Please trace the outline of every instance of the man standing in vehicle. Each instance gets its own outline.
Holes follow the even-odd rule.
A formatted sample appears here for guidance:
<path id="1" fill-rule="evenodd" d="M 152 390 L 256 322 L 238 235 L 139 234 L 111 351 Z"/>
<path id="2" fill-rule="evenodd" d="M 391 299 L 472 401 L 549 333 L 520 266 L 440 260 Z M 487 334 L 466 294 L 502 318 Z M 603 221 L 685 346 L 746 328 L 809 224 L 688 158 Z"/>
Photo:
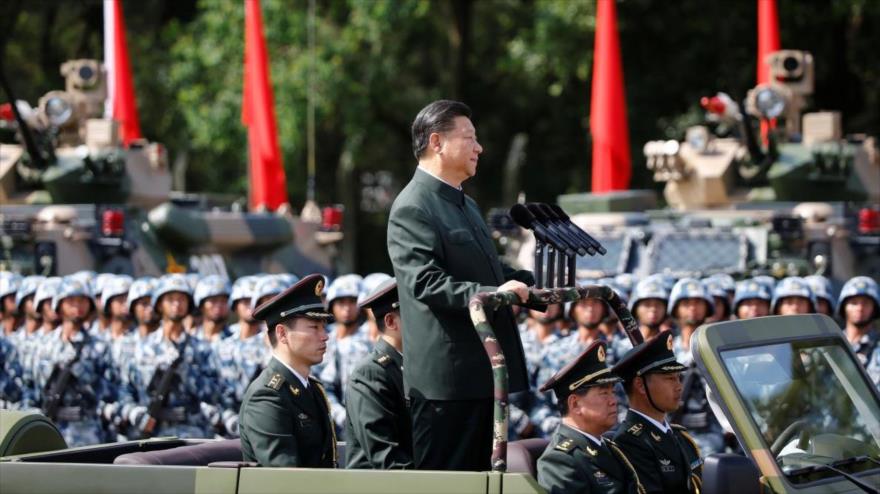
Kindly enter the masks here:
<path id="1" fill-rule="evenodd" d="M 475 175 L 481 148 L 467 105 L 456 101 L 440 100 L 430 104 L 420 111 L 412 124 L 413 147 L 418 166 L 412 179 L 395 200 L 390 213 L 388 228 L 388 249 L 397 281 L 405 329 L 404 362 L 404 380 L 413 421 L 414 458 L 417 469 L 488 471 L 491 457 L 493 388 L 490 362 L 470 319 L 467 306 L 470 298 L 478 292 L 514 291 L 524 303 L 528 296 L 527 285 L 534 282 L 532 273 L 517 271 L 500 263 L 488 228 L 476 203 L 463 192 L 462 183 Z M 524 353 L 512 312 L 505 307 L 487 315 L 506 358 L 511 394 L 528 388 Z"/>
<path id="2" fill-rule="evenodd" d="M 352 372 L 346 394 L 346 418 L 347 468 L 397 469 L 413 467 L 411 422 L 406 405 L 403 389 L 402 322 L 400 315 L 396 280 L 389 279 L 377 287 L 360 305 L 361 309 L 367 309 L 372 312 L 380 335 L 371 353 Z"/>
<path id="3" fill-rule="evenodd" d="M 320 296 L 324 281 L 320 275 L 314 274 L 304 278 L 257 308 L 253 314 L 255 318 L 266 322 L 273 358 L 259 376 L 250 384 L 243 400 L 240 412 L 240 434 L 244 461 L 254 461 L 265 467 L 335 468 L 337 462 L 335 429 L 331 421 L 327 396 L 320 382 L 310 375 L 312 367 L 320 363 L 325 353 L 328 338 L 324 323 L 332 316 L 325 311 Z"/>
<path id="4" fill-rule="evenodd" d="M 639 479 L 648 493 L 666 492 L 670 493 L 701 492 L 702 459 L 699 448 L 685 427 L 667 422 L 667 414 L 677 411 L 682 392 L 681 373 L 687 368 L 677 361 L 673 352 L 673 335 L 668 331 L 664 331 L 630 350 L 611 370 L 623 379 L 629 402 L 630 408 L 614 439 L 637 471 Z"/>
<path id="5" fill-rule="evenodd" d="M 541 388 L 542 392 L 552 389 L 556 396 L 563 422 L 554 433 L 547 448 L 538 461 L 538 483 L 551 494 L 559 494 L 579 492 L 614 493 L 645 493 L 633 466 L 616 444 L 601 435 L 617 424 L 617 400 L 613 387 L 621 379 L 612 373 L 606 362 L 606 344 L 601 341 L 595 341 L 575 359 L 547 381 Z"/>
<path id="6" fill-rule="evenodd" d="M 859 276 L 851 279 L 844 285 L 839 296 L 838 307 L 839 313 L 845 322 L 844 332 L 847 339 L 860 362 L 864 365 L 874 384 L 880 387 L 880 340 L 880 332 L 874 326 L 874 322 L 880 315 L 880 289 L 874 280 L 865 276 Z"/>

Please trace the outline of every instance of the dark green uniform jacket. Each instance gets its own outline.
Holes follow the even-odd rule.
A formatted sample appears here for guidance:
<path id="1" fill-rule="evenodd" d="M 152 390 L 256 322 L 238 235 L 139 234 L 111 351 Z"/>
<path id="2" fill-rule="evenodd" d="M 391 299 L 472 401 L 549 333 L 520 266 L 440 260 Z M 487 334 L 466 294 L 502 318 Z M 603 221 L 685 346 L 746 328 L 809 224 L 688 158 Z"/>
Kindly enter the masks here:
<path id="1" fill-rule="evenodd" d="M 547 448 L 538 461 L 538 483 L 551 494 L 590 493 L 637 494 L 641 492 L 637 475 L 622 453 L 612 441 L 605 439 L 603 445 L 599 446 L 578 431 L 562 423 L 553 435 Z"/>
<path id="2" fill-rule="evenodd" d="M 403 390 L 402 355 L 384 340 L 380 338 L 369 356 L 360 363 L 351 374 L 346 395 L 346 442 L 347 468 L 380 469 L 413 468 L 411 419 L 407 409 Z"/>
<path id="3" fill-rule="evenodd" d="M 641 482 L 649 493 L 686 493 L 701 490 L 702 460 L 697 446 L 684 427 L 672 423 L 670 434 L 665 434 L 658 428 L 640 415 L 630 410 L 615 437 L 615 441 L 636 469 Z"/>
<path id="4" fill-rule="evenodd" d="M 460 191 L 417 168 L 413 178 L 395 200 L 390 213 L 388 229 L 388 250 L 397 280 L 404 330 L 404 378 L 407 395 L 430 400 L 455 400 L 488 399 L 493 397 L 492 371 L 489 360 L 469 316 L 468 303 L 473 294 L 483 291 L 494 291 L 507 280 L 515 279 L 530 285 L 535 282 L 530 272 L 514 270 L 500 263 L 489 231 L 475 202 Z M 488 314 L 507 361 L 510 393 L 527 389 L 527 374 L 522 346 L 512 313 L 508 307 Z"/>
<path id="5" fill-rule="evenodd" d="M 299 379 L 276 358 L 272 358 L 266 368 L 247 388 L 240 411 L 240 432 L 243 457 L 245 461 L 254 461 L 265 467 L 285 467 L 334 468 L 336 458 L 335 432 L 331 424 L 327 399 L 320 382 L 310 377 L 308 389 L 304 388 Z"/>

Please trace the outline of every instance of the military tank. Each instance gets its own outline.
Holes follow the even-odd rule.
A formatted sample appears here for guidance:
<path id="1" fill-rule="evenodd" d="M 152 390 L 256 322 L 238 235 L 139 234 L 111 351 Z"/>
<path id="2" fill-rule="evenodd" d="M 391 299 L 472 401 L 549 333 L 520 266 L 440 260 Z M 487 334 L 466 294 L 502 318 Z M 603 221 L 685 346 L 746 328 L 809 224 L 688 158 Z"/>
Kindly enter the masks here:
<path id="1" fill-rule="evenodd" d="M 861 134 L 843 135 L 840 111 L 804 112 L 814 87 L 814 60 L 809 52 L 785 49 L 768 55 L 771 83 L 757 85 L 749 91 L 742 106 L 724 92 L 702 99 L 701 104 L 706 111 L 706 123 L 687 129 L 684 140 L 653 140 L 644 145 L 645 162 L 655 181 L 664 184 L 662 201 L 652 189 L 601 194 L 574 194 L 559 196 L 558 202 L 578 225 L 590 232 L 609 252 L 604 256 L 581 258 L 578 263 L 579 278 L 599 278 L 628 272 L 640 276 L 661 272 L 676 277 L 700 277 L 723 272 L 740 278 L 763 273 L 779 278 L 794 275 L 823 274 L 839 285 L 854 275 L 880 276 L 880 158 L 876 138 Z M 509 259 L 529 269 L 533 263 L 534 238 L 503 227 L 502 221 L 489 222 L 497 224 L 496 235 L 506 247 Z"/>
<path id="2" fill-rule="evenodd" d="M 4 74 L 2 86 L 10 101 L 0 112 L 0 268 L 28 274 L 63 275 L 84 269 L 137 275 L 156 275 L 167 272 L 192 272 L 238 276 L 260 272 L 333 273 L 337 244 L 342 238 L 339 221 L 322 222 L 322 217 L 339 217 L 335 214 L 322 215 L 315 205 L 309 214 L 297 217 L 287 208 L 274 213 L 243 210 L 227 199 L 173 192 L 166 149 L 159 143 L 141 139 L 123 146 L 116 121 L 103 116 L 107 87 L 104 68 L 98 60 L 69 60 L 60 66 L 66 89 L 50 91 L 41 98 L 36 108 L 17 100 Z"/>

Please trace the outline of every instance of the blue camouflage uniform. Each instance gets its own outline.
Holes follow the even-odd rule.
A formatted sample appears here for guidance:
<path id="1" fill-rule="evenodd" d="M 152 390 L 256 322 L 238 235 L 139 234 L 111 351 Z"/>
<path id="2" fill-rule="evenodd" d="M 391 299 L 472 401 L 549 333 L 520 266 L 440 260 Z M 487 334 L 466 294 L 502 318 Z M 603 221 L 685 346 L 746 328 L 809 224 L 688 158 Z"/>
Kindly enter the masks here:
<path id="1" fill-rule="evenodd" d="M 324 358 L 321 364 L 313 367 L 313 372 L 324 385 L 331 405 L 331 416 L 339 434 L 344 434 L 346 415 L 345 403 L 343 390 L 346 389 L 349 377 L 356 365 L 372 351 L 372 345 L 365 327 L 361 325 L 353 335 L 341 339 L 337 337 L 339 323 L 328 324 L 329 337 Z M 351 297 L 357 299 L 362 291 L 362 278 L 354 273 L 337 277 L 328 289 L 327 297 L 328 311 L 332 313 L 332 305 L 336 299 Z"/>
<path id="2" fill-rule="evenodd" d="M 238 335 L 224 339 L 213 348 L 217 356 L 221 387 L 222 401 L 223 405 L 222 420 L 224 435 L 230 437 L 238 436 L 238 424 L 239 410 L 246 391 L 252 380 L 264 369 L 272 355 L 264 331 L 243 339 Z"/>
<path id="3" fill-rule="evenodd" d="M 17 352 L 16 346 L 11 343 L 8 338 L 0 335 L 0 375 L 0 408 L 5 409 L 17 409 L 22 399 L 22 393 L 24 385 L 23 372 L 21 360 Z"/>
<path id="4" fill-rule="evenodd" d="M 150 419 L 148 411 L 159 384 L 159 375 L 164 373 L 176 359 L 181 358 L 165 400 L 156 418 L 156 426 L 151 435 L 199 438 L 213 437 L 213 427 L 219 424 L 221 419 L 219 382 L 217 372 L 216 358 L 209 345 L 182 330 L 177 342 L 167 339 L 161 328 L 147 336 L 136 349 L 133 359 L 121 375 L 120 399 L 115 413 L 118 420 L 131 426 L 128 432 L 129 437 L 138 437 Z M 161 279 L 153 293 L 152 302 L 157 311 L 162 295 L 173 292 L 181 292 L 192 298 L 187 280 L 182 275 L 167 275 Z"/>
<path id="5" fill-rule="evenodd" d="M 850 342 L 852 348 L 860 362 L 865 368 L 869 376 L 875 385 L 880 387 L 880 330 L 873 326 L 855 342 Z M 876 281 L 866 276 L 858 276 L 848 280 L 841 290 L 837 303 L 838 314 L 845 319 L 845 306 L 848 299 L 857 296 L 866 296 L 874 300 L 874 310 L 870 320 L 876 322 L 880 317 L 880 289 Z"/>
<path id="6" fill-rule="evenodd" d="M 78 446 L 101 443 L 107 440 L 102 421 L 110 418 L 117 395 L 117 377 L 113 370 L 109 346 L 106 342 L 92 337 L 84 327 L 72 335 L 69 341 L 64 340 L 60 328 L 47 336 L 41 336 L 41 343 L 35 353 L 33 360 L 34 387 L 30 389 L 24 399 L 22 409 L 45 407 L 49 398 L 47 394 L 52 385 L 53 370 L 60 375 L 62 369 L 76 358 L 72 366 L 72 377 L 62 392 L 58 415 L 53 419 L 69 446 Z M 76 279 L 64 278 L 52 302 L 54 309 L 59 312 L 61 303 L 65 298 L 82 295 L 88 297 L 90 292 L 86 285 Z"/>
<path id="7" fill-rule="evenodd" d="M 682 336 L 678 335 L 673 338 L 673 352 L 678 362 L 688 368 L 682 373 L 685 386 L 689 385 L 689 389 L 683 390 L 683 410 L 679 410 L 681 425 L 687 428 L 699 446 L 704 456 L 725 451 L 724 431 L 711 408 L 706 392 L 706 383 L 696 365 L 690 348 L 685 348 Z M 704 300 L 707 305 L 707 318 L 712 316 L 714 309 L 714 301 L 712 296 L 700 281 L 692 278 L 683 278 L 676 283 L 671 292 L 668 306 L 670 314 L 674 316 L 677 305 L 684 299 L 695 298 Z M 692 339 L 690 345 L 695 343 Z"/>

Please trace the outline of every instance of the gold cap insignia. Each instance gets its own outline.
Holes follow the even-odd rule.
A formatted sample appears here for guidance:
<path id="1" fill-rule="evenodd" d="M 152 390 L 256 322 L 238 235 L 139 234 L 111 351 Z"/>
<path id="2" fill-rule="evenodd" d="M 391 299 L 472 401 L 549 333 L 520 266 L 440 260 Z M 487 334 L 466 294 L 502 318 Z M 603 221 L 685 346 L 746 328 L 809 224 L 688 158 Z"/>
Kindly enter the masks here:
<path id="1" fill-rule="evenodd" d="M 319 280 L 318 281 L 315 286 L 315 295 L 320 297 L 322 293 L 324 286 L 324 282 L 323 278 Z"/>
<path id="2" fill-rule="evenodd" d="M 600 345 L 598 348 L 597 354 L 597 358 L 599 362 L 605 362 L 606 360 L 606 353 L 604 347 Z"/>
<path id="3" fill-rule="evenodd" d="M 667 349 L 669 350 L 673 350 L 673 338 L 671 334 L 667 337 Z"/>

